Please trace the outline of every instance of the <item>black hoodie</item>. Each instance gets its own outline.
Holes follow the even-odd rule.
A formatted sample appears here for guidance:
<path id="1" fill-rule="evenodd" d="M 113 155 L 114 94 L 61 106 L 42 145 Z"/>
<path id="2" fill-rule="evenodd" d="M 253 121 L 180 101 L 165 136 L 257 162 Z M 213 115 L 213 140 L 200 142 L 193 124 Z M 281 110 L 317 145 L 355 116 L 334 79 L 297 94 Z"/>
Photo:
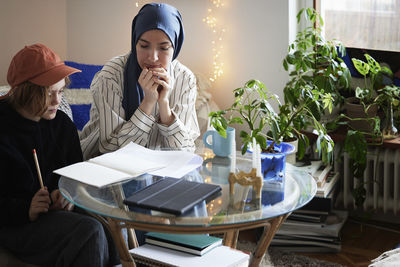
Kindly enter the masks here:
<path id="1" fill-rule="evenodd" d="M 64 112 L 58 110 L 56 116 L 53 120 L 48 120 L 42 119 L 38 122 L 27 119 L 23 117 L 10 106 L 5 98 L 0 101 L 0 212 L 1 216 L 0 223 L 0 228 L 5 225 L 12 226 L 25 224 L 29 222 L 28 214 L 31 201 L 35 193 L 39 190 L 40 186 L 33 156 L 33 149 L 36 149 L 38 159 L 41 171 L 43 182 L 50 192 L 58 188 L 59 175 L 54 174 L 53 170 L 81 161 L 82 161 L 82 154 L 77 131 L 74 124 Z"/>

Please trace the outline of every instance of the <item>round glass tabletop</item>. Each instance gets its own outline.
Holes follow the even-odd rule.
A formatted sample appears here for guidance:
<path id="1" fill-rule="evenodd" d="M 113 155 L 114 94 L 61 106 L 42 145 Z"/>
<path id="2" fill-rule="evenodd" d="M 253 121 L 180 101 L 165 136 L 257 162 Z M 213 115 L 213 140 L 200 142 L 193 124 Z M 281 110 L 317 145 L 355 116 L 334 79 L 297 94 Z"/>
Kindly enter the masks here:
<path id="1" fill-rule="evenodd" d="M 255 191 L 251 186 L 234 185 L 233 194 L 230 194 L 230 186 L 228 180 L 232 162 L 231 158 L 216 157 L 208 149 L 199 154 L 203 159 L 203 163 L 200 167 L 181 178 L 191 181 L 216 184 L 222 188 L 221 193 L 208 201 L 203 201 L 188 212 L 179 216 L 152 210 L 129 207 L 123 204 L 123 200 L 138 191 L 163 178 L 147 174 L 101 188 L 94 187 L 62 176 L 59 182 L 60 191 L 66 198 L 77 206 L 99 215 L 130 222 L 154 224 L 184 226 L 206 227 L 215 225 L 236 224 L 252 222 L 272 218 L 289 213 L 307 204 L 314 196 L 316 192 L 316 184 L 314 180 L 308 173 L 299 170 L 290 164 L 286 164 L 285 179 L 283 184 L 264 182 L 260 198 L 256 198 Z M 237 154 L 236 169 L 248 172 L 252 167 L 250 155 L 244 155 Z"/>

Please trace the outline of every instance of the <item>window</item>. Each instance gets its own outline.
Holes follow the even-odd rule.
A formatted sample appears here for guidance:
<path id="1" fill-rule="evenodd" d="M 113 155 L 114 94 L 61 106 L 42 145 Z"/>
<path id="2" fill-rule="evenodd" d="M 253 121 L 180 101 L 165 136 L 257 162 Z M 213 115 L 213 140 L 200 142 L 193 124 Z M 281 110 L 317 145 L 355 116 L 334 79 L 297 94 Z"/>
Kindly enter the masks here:
<path id="1" fill-rule="evenodd" d="M 400 0 L 319 0 L 317 3 L 317 8 L 324 20 L 324 29 L 323 33 L 328 40 L 336 39 L 341 41 L 347 47 L 400 52 Z"/>

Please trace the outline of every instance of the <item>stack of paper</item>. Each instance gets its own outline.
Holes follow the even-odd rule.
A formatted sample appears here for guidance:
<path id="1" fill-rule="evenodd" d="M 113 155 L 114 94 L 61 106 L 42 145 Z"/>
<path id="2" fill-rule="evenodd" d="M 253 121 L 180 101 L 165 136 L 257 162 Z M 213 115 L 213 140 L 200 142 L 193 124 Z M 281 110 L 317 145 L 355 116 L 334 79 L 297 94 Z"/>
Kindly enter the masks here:
<path id="1" fill-rule="evenodd" d="M 118 182 L 147 173 L 152 175 L 165 176 L 179 178 L 198 167 L 202 164 L 202 158 L 192 153 L 183 151 L 169 151 L 151 150 L 132 142 L 124 147 L 114 152 L 108 153 L 91 159 L 87 161 L 74 164 L 55 170 L 54 173 L 97 187 L 101 187 Z"/>
<path id="2" fill-rule="evenodd" d="M 136 263 L 146 264 L 146 266 L 172 266 L 209 267 L 213 266 L 224 267 L 244 267 L 249 265 L 250 256 L 247 254 L 238 250 L 233 249 L 226 246 L 218 246 L 202 256 L 198 256 L 191 254 L 174 250 L 146 244 L 145 245 L 129 250 Z"/>

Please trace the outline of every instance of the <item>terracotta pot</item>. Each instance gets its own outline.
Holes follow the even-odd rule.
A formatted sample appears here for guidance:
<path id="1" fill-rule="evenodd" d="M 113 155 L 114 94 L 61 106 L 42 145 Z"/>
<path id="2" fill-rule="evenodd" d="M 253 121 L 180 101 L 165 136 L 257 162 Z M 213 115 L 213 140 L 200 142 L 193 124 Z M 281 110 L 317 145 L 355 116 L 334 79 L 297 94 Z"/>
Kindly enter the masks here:
<path id="1" fill-rule="evenodd" d="M 378 105 L 374 104 L 368 109 L 367 114 L 365 113 L 364 108 L 362 105 L 357 103 L 357 98 L 353 97 L 351 97 L 346 100 L 345 105 L 346 115 L 351 118 L 372 118 L 376 116 L 378 108 Z M 349 122 L 349 124 L 353 129 L 369 133 L 372 133 L 374 128 L 373 122 L 369 120 L 370 121 L 364 120 L 354 120 Z"/>

